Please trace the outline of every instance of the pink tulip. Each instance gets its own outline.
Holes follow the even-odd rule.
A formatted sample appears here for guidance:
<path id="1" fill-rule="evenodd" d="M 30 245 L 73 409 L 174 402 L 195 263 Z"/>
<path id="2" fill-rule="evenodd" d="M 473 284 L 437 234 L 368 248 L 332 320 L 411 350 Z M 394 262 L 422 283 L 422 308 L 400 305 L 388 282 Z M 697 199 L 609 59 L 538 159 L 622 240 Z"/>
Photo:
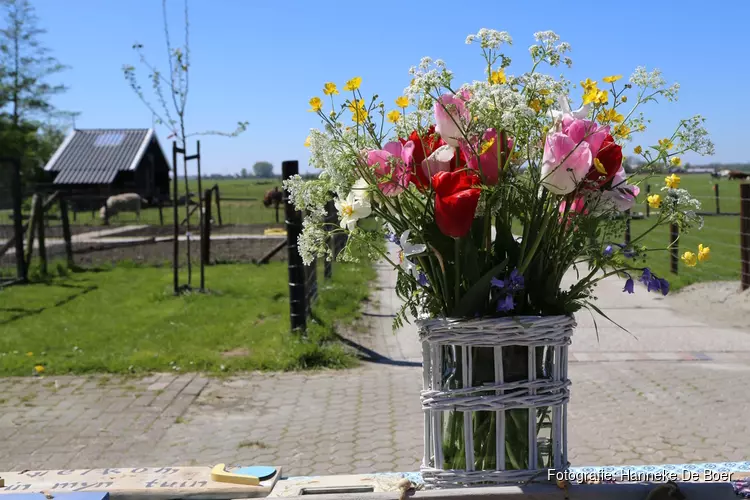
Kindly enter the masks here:
<path id="1" fill-rule="evenodd" d="M 565 115 L 562 119 L 562 133 L 570 137 L 576 144 L 584 141 L 589 144 L 589 148 L 592 155 L 592 159 L 596 157 L 602 144 L 609 133 L 609 126 L 600 127 L 594 122 L 588 120 L 575 118 L 571 115 Z"/>
<path id="2" fill-rule="evenodd" d="M 602 201 L 606 207 L 611 206 L 620 211 L 625 211 L 630 209 L 634 206 L 636 197 L 640 194 L 640 187 L 628 184 L 624 169 L 621 166 L 612 180 L 612 189 L 601 192 Z"/>
<path id="3" fill-rule="evenodd" d="M 583 213 L 587 215 L 588 211 L 585 207 L 585 198 L 579 195 L 572 202 L 570 207 L 569 214 L 579 214 Z M 567 202 L 563 201 L 560 205 L 559 210 L 561 214 L 564 213 L 567 207 Z"/>
<path id="4" fill-rule="evenodd" d="M 587 174 L 592 163 L 593 157 L 589 144 L 585 141 L 579 144 L 563 132 L 556 132 L 547 136 L 545 146 L 541 171 L 541 181 L 543 186 L 553 193 L 563 195 L 572 192 Z"/>
<path id="5" fill-rule="evenodd" d="M 483 180 L 486 185 L 494 185 L 498 182 L 500 166 L 498 164 L 499 151 L 498 144 L 498 135 L 495 129 L 490 128 L 485 131 L 481 141 L 473 145 L 473 150 L 463 140 L 461 143 L 461 148 L 467 160 L 468 166 L 475 170 L 481 169 Z M 507 138 L 507 151 L 512 150 L 513 144 L 512 139 Z"/>
<path id="6" fill-rule="evenodd" d="M 468 91 L 463 90 L 457 95 L 447 94 L 443 94 L 434 105 L 434 112 L 436 124 L 436 130 L 444 141 L 448 144 L 454 147 L 459 147 L 459 141 L 464 137 L 462 132 L 470 121 L 471 117 L 466 105 L 469 95 Z"/>
<path id="7" fill-rule="evenodd" d="M 403 145 L 399 142 L 391 142 L 385 145 L 383 150 L 372 150 L 367 153 L 367 162 L 368 166 L 373 167 L 376 177 L 382 181 L 377 184 L 380 189 L 386 196 L 396 196 L 405 190 L 408 187 L 411 176 L 411 167 L 414 145 L 412 141 L 408 141 Z"/>
<path id="8" fill-rule="evenodd" d="M 453 160 L 454 162 L 455 150 L 452 146 L 444 145 L 437 149 L 425 159 L 423 161 L 420 167 L 425 175 L 427 179 L 431 179 L 434 174 L 441 171 L 450 171 Z"/>

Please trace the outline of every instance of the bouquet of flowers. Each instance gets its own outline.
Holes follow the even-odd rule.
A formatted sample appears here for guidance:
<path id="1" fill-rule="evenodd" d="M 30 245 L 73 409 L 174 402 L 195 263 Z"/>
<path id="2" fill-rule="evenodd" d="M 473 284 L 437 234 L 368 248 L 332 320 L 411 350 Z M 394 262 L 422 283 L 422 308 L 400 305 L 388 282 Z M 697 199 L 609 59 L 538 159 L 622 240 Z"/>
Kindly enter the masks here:
<path id="1" fill-rule="evenodd" d="M 340 256 L 342 260 L 383 259 L 400 270 L 396 292 L 405 302 L 395 324 L 413 317 L 475 318 L 480 317 L 569 315 L 584 307 L 602 313 L 591 300 L 595 284 L 609 275 L 622 277 L 624 292 L 633 293 L 638 280 L 649 290 L 667 294 L 669 283 L 646 268 L 643 237 L 658 226 L 676 222 L 682 232 L 701 224 L 698 201 L 679 185 L 679 176 L 667 176 L 662 192 L 648 197 L 648 203 L 659 211 L 648 229 L 624 243 L 625 215 L 639 194 L 638 184 L 665 167 L 680 165 L 680 156 L 688 151 L 711 155 L 713 147 L 699 115 L 680 121 L 674 132 L 651 146 L 635 146 L 633 150 L 645 163 L 629 176 L 623 166 L 623 148 L 650 123 L 641 112 L 644 105 L 659 100 L 676 101 L 679 85 L 667 86 L 659 71 L 638 67 L 625 84 L 620 75 L 582 81 L 577 91 L 569 81 L 540 73 L 541 67 L 571 66 L 570 46 L 552 32 L 538 32 L 530 49 L 531 70 L 518 75 L 510 73 L 511 60 L 501 49 L 512 42 L 508 33 L 484 29 L 466 39 L 467 44 L 478 44 L 484 59 L 484 79 L 457 86 L 443 61 L 426 58 L 410 70 L 411 81 L 391 111 L 380 99 L 363 95 L 361 78 L 350 79 L 340 92 L 335 82 L 324 83 L 323 98 L 312 97 L 309 108 L 323 119 L 324 129 L 310 131 L 311 164 L 322 171 L 316 180 L 290 179 L 284 183 L 295 206 L 306 213 L 298 246 L 307 264 L 317 256 L 331 257 L 326 240 L 331 230 L 347 232 L 349 241 Z M 477 468 L 494 466 L 493 436 L 486 446 L 476 442 Z M 333 195 L 341 224 L 327 228 L 325 204 Z M 690 264 L 709 258 L 709 249 L 703 246 L 697 253 L 687 252 L 683 259 Z M 485 375 L 475 360 L 475 383 L 492 380 L 491 366 Z M 452 457 L 446 452 L 446 464 L 460 468 L 463 454 L 458 449 Z M 565 273 L 575 269 L 577 280 L 568 289 L 560 286 Z M 529 466 L 521 452 L 507 454 L 515 467 Z M 387 239 L 399 246 L 397 257 L 383 243 Z M 493 429 L 490 418 L 474 425 Z M 519 374 L 525 375 L 523 363 L 516 363 Z M 453 432 L 460 436 L 460 418 Z M 582 102 L 575 110 L 570 100 Z"/>

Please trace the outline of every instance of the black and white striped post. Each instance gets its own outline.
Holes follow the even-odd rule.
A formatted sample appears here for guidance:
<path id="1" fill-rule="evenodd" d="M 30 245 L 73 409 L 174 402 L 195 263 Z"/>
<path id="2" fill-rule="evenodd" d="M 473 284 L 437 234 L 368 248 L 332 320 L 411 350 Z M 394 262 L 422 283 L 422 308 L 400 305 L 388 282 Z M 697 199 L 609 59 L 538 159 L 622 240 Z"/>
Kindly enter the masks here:
<path id="1" fill-rule="evenodd" d="M 305 268 L 298 250 L 298 240 L 302 227 L 302 215 L 295 208 L 289 199 L 289 192 L 285 189 L 283 195 L 285 215 L 285 223 L 287 235 L 290 317 L 292 330 L 300 330 L 304 331 L 306 327 L 307 310 L 305 287 Z M 298 174 L 299 166 L 297 161 L 283 161 L 282 166 L 282 179 L 286 180 Z"/>

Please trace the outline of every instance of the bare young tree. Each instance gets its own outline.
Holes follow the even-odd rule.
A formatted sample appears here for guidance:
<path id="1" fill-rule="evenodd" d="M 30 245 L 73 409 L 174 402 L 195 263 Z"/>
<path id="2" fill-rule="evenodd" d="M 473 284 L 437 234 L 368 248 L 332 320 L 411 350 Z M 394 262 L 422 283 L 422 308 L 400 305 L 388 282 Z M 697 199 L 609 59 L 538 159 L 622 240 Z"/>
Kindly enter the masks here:
<path id="1" fill-rule="evenodd" d="M 188 131 L 185 120 L 187 100 L 189 89 L 190 58 L 188 0 L 184 0 L 184 43 L 178 47 L 172 46 L 167 13 L 167 0 L 162 0 L 163 29 L 165 37 L 168 60 L 168 72 L 162 72 L 145 57 L 142 44 L 136 42 L 132 48 L 137 52 L 140 62 L 148 72 L 148 76 L 153 92 L 153 97 L 149 100 L 138 81 L 135 67 L 131 65 L 123 65 L 124 76 L 132 89 L 151 112 L 157 123 L 166 127 L 170 132 L 169 138 L 175 138 L 182 151 L 187 151 L 187 139 L 194 136 L 211 135 L 236 137 L 247 129 L 248 121 L 240 121 L 234 131 L 228 132 L 213 130 L 194 132 Z M 191 281 L 190 236 L 189 186 L 187 164 L 183 156 L 183 167 L 186 207 L 186 219 L 188 267 L 188 287 Z M 198 173 L 199 206 L 202 225 L 203 203 L 201 188 L 201 174 L 199 166 Z"/>

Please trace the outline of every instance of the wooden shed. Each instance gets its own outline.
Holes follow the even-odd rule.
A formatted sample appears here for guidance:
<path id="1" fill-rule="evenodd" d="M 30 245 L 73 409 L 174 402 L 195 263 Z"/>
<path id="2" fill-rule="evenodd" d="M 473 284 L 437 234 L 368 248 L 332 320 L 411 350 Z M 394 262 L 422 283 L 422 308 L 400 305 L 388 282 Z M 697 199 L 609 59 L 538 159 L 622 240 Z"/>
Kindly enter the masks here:
<path id="1" fill-rule="evenodd" d="M 90 196 L 92 200 L 120 193 L 131 192 L 138 193 L 151 203 L 169 199 L 170 175 L 170 165 L 158 141 L 154 129 L 74 129 L 67 137 L 46 165 L 45 169 L 49 174 L 54 189 L 74 194 L 76 198 Z"/>

